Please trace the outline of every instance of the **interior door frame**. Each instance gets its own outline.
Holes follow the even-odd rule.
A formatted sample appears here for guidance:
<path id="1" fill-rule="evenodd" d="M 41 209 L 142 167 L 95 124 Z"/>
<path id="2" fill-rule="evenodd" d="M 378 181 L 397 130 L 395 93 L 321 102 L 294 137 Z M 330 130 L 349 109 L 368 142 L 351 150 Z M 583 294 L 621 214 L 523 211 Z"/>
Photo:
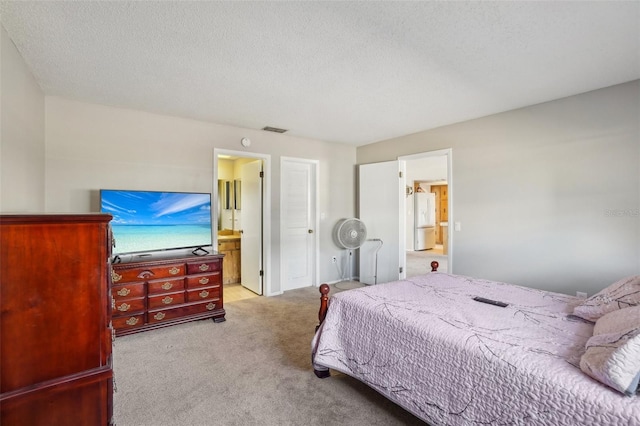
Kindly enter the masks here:
<path id="1" fill-rule="evenodd" d="M 428 157 L 445 156 L 447 157 L 447 174 L 448 196 L 448 217 L 447 236 L 448 240 L 447 263 L 447 269 L 448 273 L 453 273 L 453 255 L 454 239 L 453 234 L 455 223 L 453 220 L 454 216 L 453 205 L 453 185 L 452 148 L 430 151 L 397 157 L 399 161 L 407 161 L 420 159 Z M 406 203 L 404 203 L 400 214 L 406 217 Z M 406 265 L 406 249 L 401 247 L 402 255 L 404 256 Z"/>
<path id="2" fill-rule="evenodd" d="M 313 266 L 314 270 L 312 286 L 316 287 L 320 285 L 319 278 L 319 241 L 320 237 L 318 232 L 320 215 L 319 208 L 320 203 L 319 196 L 320 189 L 319 184 L 319 160 L 291 157 L 281 157 L 280 166 L 282 172 L 284 162 L 294 162 L 308 164 L 312 166 L 314 178 L 313 192 L 314 190 L 313 199 L 314 207 L 313 212 L 314 218 L 313 222 L 314 230 L 314 248 L 315 253 Z M 284 287 L 284 275 L 286 271 L 286 260 L 282 254 L 284 251 L 281 246 L 280 267 L 282 282 L 282 287 Z M 284 241 L 283 234 L 285 232 L 281 222 L 280 231 L 280 242 Z M 283 212 L 283 198 L 281 195 L 280 200 L 280 212 Z M 281 188 L 285 183 L 281 173 Z M 284 219 L 281 213 L 281 221 Z M 282 194 L 282 188 L 280 193 Z"/>
<path id="3" fill-rule="evenodd" d="M 266 296 L 273 296 L 281 293 L 272 293 L 271 266 L 271 226 L 271 164 L 271 156 L 268 154 L 214 148 L 212 196 L 214 201 L 218 199 L 218 159 L 220 155 L 226 155 L 234 157 L 249 158 L 263 161 L 263 170 L 264 174 L 263 187 L 263 225 L 262 230 L 263 236 L 261 249 L 263 258 L 263 294 Z M 212 209 L 212 223 L 217 223 L 218 217 L 217 209 Z M 213 247 L 218 247 L 218 232 L 213 232 Z"/>

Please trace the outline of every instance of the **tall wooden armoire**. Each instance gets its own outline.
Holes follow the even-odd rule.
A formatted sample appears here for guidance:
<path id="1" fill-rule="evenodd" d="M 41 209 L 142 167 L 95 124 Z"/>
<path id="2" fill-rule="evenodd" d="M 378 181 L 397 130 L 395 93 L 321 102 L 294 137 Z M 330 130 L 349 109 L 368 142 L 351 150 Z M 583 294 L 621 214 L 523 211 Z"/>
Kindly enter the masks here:
<path id="1" fill-rule="evenodd" d="M 112 423 L 112 394 L 113 390 L 110 280 L 109 275 L 110 239 L 109 222 L 112 216 L 101 214 L 68 215 L 0 215 L 0 425 L 106 425 Z"/>

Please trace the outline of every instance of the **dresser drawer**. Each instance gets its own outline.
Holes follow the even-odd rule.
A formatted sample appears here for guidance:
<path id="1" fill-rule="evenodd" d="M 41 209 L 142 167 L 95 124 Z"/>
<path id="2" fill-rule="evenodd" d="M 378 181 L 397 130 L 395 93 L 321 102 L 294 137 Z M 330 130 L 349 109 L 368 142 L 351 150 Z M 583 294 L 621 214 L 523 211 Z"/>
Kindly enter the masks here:
<path id="1" fill-rule="evenodd" d="M 190 289 L 196 288 L 200 288 L 204 286 L 210 286 L 214 285 L 221 284 L 222 277 L 220 271 L 212 274 L 203 274 L 194 276 L 190 276 L 186 278 L 187 288 Z"/>
<path id="2" fill-rule="evenodd" d="M 120 330 L 139 326 L 144 325 L 144 314 L 139 314 L 137 315 L 130 315 L 118 317 L 112 317 L 112 324 L 116 330 Z"/>
<path id="3" fill-rule="evenodd" d="M 222 303 L 215 301 L 205 301 L 197 304 L 185 305 L 171 309 L 156 310 L 154 311 L 150 310 L 148 313 L 148 324 L 159 323 L 186 316 L 209 312 L 222 308 Z"/>
<path id="4" fill-rule="evenodd" d="M 113 317 L 117 316 L 126 315 L 131 312 L 144 311 L 145 309 L 145 298 L 135 298 L 137 299 L 115 300 L 115 306 L 113 310 Z"/>
<path id="5" fill-rule="evenodd" d="M 135 281 L 146 280 L 175 277 L 185 275 L 186 267 L 185 263 L 177 263 L 175 264 L 171 264 L 148 267 L 131 267 L 133 268 L 119 267 L 115 266 L 112 270 L 112 283 Z"/>
<path id="6" fill-rule="evenodd" d="M 222 264 L 221 259 L 215 259 L 213 260 L 209 260 L 201 262 L 191 262 L 187 264 L 187 274 L 198 274 L 207 272 L 220 271 L 222 268 Z"/>
<path id="7" fill-rule="evenodd" d="M 197 289 L 189 290 L 187 292 L 187 302 L 194 302 L 203 300 L 216 299 L 220 299 L 220 285 L 217 286 Z"/>
<path id="8" fill-rule="evenodd" d="M 137 283 L 128 283 L 120 285 L 114 285 L 111 291 L 113 297 L 116 301 L 126 299 L 144 297 L 145 295 L 145 284 L 141 282 Z"/>
<path id="9" fill-rule="evenodd" d="M 169 293 L 161 295 L 155 296 L 149 296 L 148 301 L 148 308 L 150 309 L 176 305 L 184 303 L 185 296 L 184 291 L 174 293 Z"/>
<path id="10" fill-rule="evenodd" d="M 184 278 L 177 279 L 167 279 L 151 281 L 148 282 L 148 291 L 149 295 L 161 293 L 174 292 L 184 289 Z"/>

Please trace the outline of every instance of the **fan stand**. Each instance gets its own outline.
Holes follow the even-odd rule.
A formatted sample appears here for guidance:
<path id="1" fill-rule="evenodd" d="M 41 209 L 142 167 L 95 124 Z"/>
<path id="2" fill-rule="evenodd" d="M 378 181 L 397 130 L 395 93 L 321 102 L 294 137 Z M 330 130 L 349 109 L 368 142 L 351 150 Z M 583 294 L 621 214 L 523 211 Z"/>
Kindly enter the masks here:
<path id="1" fill-rule="evenodd" d="M 361 247 L 366 239 L 366 227 L 360 219 L 354 218 L 341 220 L 334 229 L 337 245 L 347 250 L 348 255 L 347 259 L 348 265 L 343 269 L 348 270 L 346 278 L 343 273 L 340 274 L 341 282 L 347 280 L 352 281 L 351 272 L 352 274 L 352 251 Z M 340 268 L 338 268 L 338 272 L 340 272 Z"/>
<path id="2" fill-rule="evenodd" d="M 375 239 L 370 239 L 366 241 L 379 242 L 379 247 L 375 250 L 374 254 L 375 258 L 374 265 L 374 285 L 378 284 L 377 283 L 378 267 L 378 253 L 380 249 L 381 249 L 383 245 L 383 241 L 382 240 L 378 238 L 373 238 Z"/>
<path id="3" fill-rule="evenodd" d="M 351 276 L 351 272 L 352 256 L 353 249 L 350 249 L 346 248 L 345 250 L 348 254 L 348 260 L 347 258 L 348 266 L 348 272 L 346 276 L 341 276 L 341 281 L 335 284 L 334 287 L 339 290 L 349 290 L 358 287 L 354 286 L 344 287 L 339 287 L 340 282 L 341 283 L 349 283 L 353 282 L 353 280 Z"/>

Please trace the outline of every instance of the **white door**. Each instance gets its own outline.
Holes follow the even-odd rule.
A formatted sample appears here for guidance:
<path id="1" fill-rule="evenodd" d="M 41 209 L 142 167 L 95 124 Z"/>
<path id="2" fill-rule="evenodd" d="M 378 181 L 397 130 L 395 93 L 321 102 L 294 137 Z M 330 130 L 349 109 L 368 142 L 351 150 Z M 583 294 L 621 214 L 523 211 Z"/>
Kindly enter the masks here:
<path id="1" fill-rule="evenodd" d="M 262 159 L 241 165 L 241 222 L 242 226 L 241 233 L 241 282 L 243 286 L 259 295 L 263 294 L 262 257 L 262 206 L 263 202 L 262 173 Z"/>
<path id="2" fill-rule="evenodd" d="M 364 223 L 367 229 L 367 240 L 359 250 L 360 275 L 360 282 L 367 284 L 377 284 L 405 278 L 405 216 L 399 212 L 404 212 L 405 194 L 405 161 L 390 161 L 379 163 L 359 165 L 359 217 Z"/>
<path id="3" fill-rule="evenodd" d="M 281 259 L 283 282 L 283 290 L 290 290 L 314 285 L 316 270 L 316 247 L 317 243 L 316 224 L 316 176 L 317 162 L 289 158 L 281 160 Z"/>

